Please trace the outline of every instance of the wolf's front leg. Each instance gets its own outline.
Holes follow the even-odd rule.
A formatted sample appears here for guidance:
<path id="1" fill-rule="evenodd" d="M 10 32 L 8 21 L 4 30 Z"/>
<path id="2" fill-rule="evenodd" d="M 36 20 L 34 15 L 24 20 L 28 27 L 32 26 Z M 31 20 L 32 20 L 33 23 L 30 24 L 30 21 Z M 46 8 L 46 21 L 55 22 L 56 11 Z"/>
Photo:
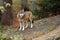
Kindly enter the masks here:
<path id="1" fill-rule="evenodd" d="M 23 25 L 22 31 L 26 30 L 25 29 Z"/>
<path id="2" fill-rule="evenodd" d="M 27 22 L 25 28 L 29 27 L 28 26 L 28 23 Z"/>
<path id="3" fill-rule="evenodd" d="M 19 31 L 22 30 L 22 24 L 20 22 L 19 26 L 19 28 L 20 26 Z"/>
<path id="4" fill-rule="evenodd" d="M 33 27 L 33 22 L 34 24 L 33 20 L 30 20 L 31 26 L 32 29 Z"/>
<path id="5" fill-rule="evenodd" d="M 33 23 L 31 23 L 31 28 L 33 28 Z"/>
<path id="6" fill-rule="evenodd" d="M 25 29 L 25 23 L 23 21 L 23 25 L 22 28 L 23 26 L 22 31 L 26 30 Z"/>

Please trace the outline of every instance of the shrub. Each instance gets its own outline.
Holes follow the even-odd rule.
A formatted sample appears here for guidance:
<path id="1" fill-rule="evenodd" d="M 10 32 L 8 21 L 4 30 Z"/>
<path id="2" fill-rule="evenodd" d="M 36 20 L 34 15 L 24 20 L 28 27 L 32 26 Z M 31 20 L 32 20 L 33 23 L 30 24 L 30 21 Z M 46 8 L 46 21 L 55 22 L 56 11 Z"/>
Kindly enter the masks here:
<path id="1" fill-rule="evenodd" d="M 53 14 L 51 15 L 55 15 L 60 14 L 60 7 L 59 3 L 60 5 L 60 0 L 43 0 L 38 3 L 35 4 L 38 5 L 40 8 L 40 10 L 34 9 L 36 10 L 32 10 L 34 15 L 38 16 L 38 18 L 43 17 L 41 16 L 45 17 L 49 15 L 50 14 L 46 14 L 49 12 Z"/>

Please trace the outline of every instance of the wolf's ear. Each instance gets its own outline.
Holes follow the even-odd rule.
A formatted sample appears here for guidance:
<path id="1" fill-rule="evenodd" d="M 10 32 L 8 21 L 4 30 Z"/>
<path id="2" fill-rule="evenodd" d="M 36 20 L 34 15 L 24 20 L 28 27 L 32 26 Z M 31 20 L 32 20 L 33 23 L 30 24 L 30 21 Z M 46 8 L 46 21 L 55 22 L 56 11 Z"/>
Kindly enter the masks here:
<path id="1" fill-rule="evenodd" d="M 24 12 L 24 9 L 22 9 L 21 12 Z"/>

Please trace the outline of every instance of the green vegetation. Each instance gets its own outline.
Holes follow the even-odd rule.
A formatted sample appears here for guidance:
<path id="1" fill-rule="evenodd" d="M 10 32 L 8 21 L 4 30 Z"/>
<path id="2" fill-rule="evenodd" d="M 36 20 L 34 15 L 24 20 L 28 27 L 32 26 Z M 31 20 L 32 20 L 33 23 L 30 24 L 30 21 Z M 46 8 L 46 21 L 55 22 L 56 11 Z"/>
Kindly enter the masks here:
<path id="1" fill-rule="evenodd" d="M 6 34 L 0 34 L 0 40 L 6 40 L 10 39 L 9 36 L 8 38 Z"/>
<path id="2" fill-rule="evenodd" d="M 4 25 L 0 23 L 0 31 L 2 32 L 6 30 L 6 28 L 3 28 Z"/>
<path id="3" fill-rule="evenodd" d="M 0 30 L 3 30 L 3 26 L 0 22 Z"/>
<path id="4" fill-rule="evenodd" d="M 7 34 L 0 34 L 0 40 L 23 40 L 22 36 L 20 35 L 9 36 L 11 35 L 8 36 Z"/>
<path id="5" fill-rule="evenodd" d="M 49 12 L 53 14 L 52 15 L 60 14 L 60 7 L 59 3 L 60 5 L 60 0 L 43 0 L 38 3 L 35 4 L 40 7 L 40 10 L 34 9 L 36 10 L 32 10 L 32 11 L 34 14 L 34 15 L 38 16 L 39 19 L 41 15 L 41 18 L 43 16 L 45 17 L 48 15 L 47 13 Z M 46 16 L 44 16 L 45 15 L 46 15 Z"/>
<path id="6" fill-rule="evenodd" d="M 60 10 L 58 9 L 60 6 L 59 4 L 60 4 L 60 0 L 44 0 L 38 4 L 41 7 L 42 7 L 43 11 L 45 11 L 45 12 L 57 12 L 57 10 Z M 58 12 L 59 12 L 59 11 Z"/>

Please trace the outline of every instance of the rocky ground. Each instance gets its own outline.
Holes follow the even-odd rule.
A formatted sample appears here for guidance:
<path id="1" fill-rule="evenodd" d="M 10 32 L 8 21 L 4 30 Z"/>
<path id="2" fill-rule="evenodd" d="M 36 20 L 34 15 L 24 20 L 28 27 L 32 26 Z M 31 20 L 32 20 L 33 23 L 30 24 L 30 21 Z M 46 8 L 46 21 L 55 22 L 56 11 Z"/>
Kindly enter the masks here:
<path id="1" fill-rule="evenodd" d="M 31 29 L 29 26 L 26 30 L 25 28 L 25 31 L 16 31 L 16 28 L 10 28 L 3 32 L 1 33 L 9 35 L 13 37 L 15 35 L 21 35 L 22 38 L 24 39 L 24 38 L 28 40 L 31 40 L 36 38 L 49 32 L 57 28 L 58 28 L 58 27 L 60 24 L 60 15 L 52 17 L 51 17 L 38 20 L 34 22 L 34 27 Z M 16 25 L 16 24 L 15 23 L 15 25 Z"/>
<path id="2" fill-rule="evenodd" d="M 57 38 L 59 38 L 58 40 L 60 40 L 60 25 L 59 24 L 58 28 L 57 28 L 54 30 L 44 35 L 43 35 L 40 37 L 39 37 L 32 40 L 57 40 Z"/>

